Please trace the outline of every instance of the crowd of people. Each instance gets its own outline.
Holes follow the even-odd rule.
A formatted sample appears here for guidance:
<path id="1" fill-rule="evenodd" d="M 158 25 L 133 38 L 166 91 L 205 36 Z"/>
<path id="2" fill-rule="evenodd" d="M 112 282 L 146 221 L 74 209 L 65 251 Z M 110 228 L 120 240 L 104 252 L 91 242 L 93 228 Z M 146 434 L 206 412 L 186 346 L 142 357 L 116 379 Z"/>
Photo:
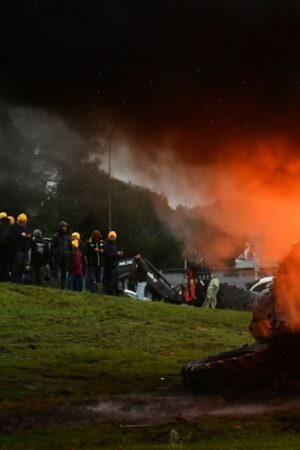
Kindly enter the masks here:
<path id="1" fill-rule="evenodd" d="M 16 220 L 5 212 L 0 212 L 0 281 L 10 281 L 14 283 L 23 283 L 54 287 L 62 289 L 67 288 L 79 292 L 86 289 L 93 293 L 99 292 L 109 295 L 119 295 L 118 278 L 118 262 L 124 251 L 117 247 L 117 233 L 113 230 L 109 232 L 105 240 L 99 230 L 92 231 L 90 238 L 84 243 L 78 231 L 70 234 L 68 224 L 64 221 L 60 222 L 56 232 L 51 239 L 45 239 L 41 230 L 36 229 L 31 233 L 28 224 L 27 216 L 23 213 L 19 214 Z M 135 268 L 133 272 L 133 277 L 137 287 L 137 297 L 143 300 L 147 278 L 147 268 L 141 256 L 140 252 L 136 252 L 133 259 Z"/>

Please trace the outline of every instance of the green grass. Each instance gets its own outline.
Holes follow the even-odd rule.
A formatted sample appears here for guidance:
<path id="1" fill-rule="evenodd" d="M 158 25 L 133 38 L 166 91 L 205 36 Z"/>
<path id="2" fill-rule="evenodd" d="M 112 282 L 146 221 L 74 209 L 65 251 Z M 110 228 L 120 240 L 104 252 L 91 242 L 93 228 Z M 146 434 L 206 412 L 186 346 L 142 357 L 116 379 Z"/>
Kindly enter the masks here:
<path id="1" fill-rule="evenodd" d="M 80 405 L 87 402 L 112 398 L 131 393 L 173 392 L 182 387 L 180 371 L 185 362 L 217 352 L 236 347 L 253 340 L 247 331 L 251 314 L 244 312 L 205 309 L 172 305 L 159 302 L 142 302 L 125 298 L 112 298 L 85 293 L 81 294 L 32 287 L 0 284 L 0 411 L 2 420 L 17 417 L 19 413 L 30 416 L 36 415 L 37 420 L 23 430 L 13 426 L 0 434 L 0 449 L 118 449 L 122 450 L 149 449 L 215 449 L 281 448 L 287 449 L 300 448 L 300 443 L 295 427 L 285 429 L 279 416 L 246 418 L 242 419 L 201 417 L 194 424 L 176 423 L 137 428 L 126 428 L 111 424 L 80 424 L 63 422 L 59 425 L 39 424 L 38 415 L 44 412 L 51 411 L 64 405 Z M 180 438 L 177 443 L 169 441 L 174 429 Z"/>
<path id="2" fill-rule="evenodd" d="M 39 399 L 46 394 L 54 396 L 57 401 L 66 390 L 77 401 L 96 396 L 111 395 L 130 392 L 134 389 L 143 392 L 157 387 L 160 378 L 164 377 L 169 387 L 181 384 L 179 373 L 184 362 L 218 351 L 234 347 L 252 340 L 247 330 L 249 314 L 238 312 L 217 310 L 213 311 L 154 302 L 141 302 L 124 298 L 102 297 L 90 294 L 80 294 L 20 286 L 0 285 L 0 322 L 1 332 L 0 353 L 1 375 L 1 401 Z"/>
<path id="3" fill-rule="evenodd" d="M 221 424 L 219 421 L 209 422 L 203 420 L 198 424 L 191 426 L 177 424 L 170 426 L 162 426 L 150 429 L 124 430 L 109 426 L 102 426 L 100 434 L 99 427 L 86 426 L 84 430 L 76 427 L 69 429 L 64 428 L 54 430 L 29 433 L 18 433 L 10 437 L 2 438 L 1 450 L 19 450 L 62 449 L 69 450 L 73 449 L 96 450 L 106 449 L 113 450 L 223 450 L 283 449 L 288 450 L 299 450 L 299 437 L 296 432 L 276 431 L 277 421 L 272 422 L 272 426 L 264 421 L 254 427 L 253 423 L 242 421 L 242 426 L 238 420 L 233 423 L 223 420 Z M 175 428 L 183 445 L 171 446 L 169 442 L 171 433 Z"/>

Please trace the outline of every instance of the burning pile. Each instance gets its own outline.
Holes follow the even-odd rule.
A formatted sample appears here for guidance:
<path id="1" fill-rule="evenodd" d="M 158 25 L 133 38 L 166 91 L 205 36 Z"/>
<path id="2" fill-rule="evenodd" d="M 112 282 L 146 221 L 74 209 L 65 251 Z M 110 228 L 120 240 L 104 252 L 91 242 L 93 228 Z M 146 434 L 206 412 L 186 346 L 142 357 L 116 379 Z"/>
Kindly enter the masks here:
<path id="1" fill-rule="evenodd" d="M 244 390 L 262 388 L 266 388 L 271 390 L 280 388 L 293 388 L 300 389 L 300 365 L 298 358 L 300 347 L 300 243 L 296 243 L 289 254 L 280 264 L 274 285 L 269 292 L 260 298 L 249 327 L 250 331 L 255 339 L 255 343 L 251 345 L 246 345 L 240 348 L 188 363 L 182 370 L 183 380 L 186 385 L 212 391 L 237 389 L 237 385 Z"/>

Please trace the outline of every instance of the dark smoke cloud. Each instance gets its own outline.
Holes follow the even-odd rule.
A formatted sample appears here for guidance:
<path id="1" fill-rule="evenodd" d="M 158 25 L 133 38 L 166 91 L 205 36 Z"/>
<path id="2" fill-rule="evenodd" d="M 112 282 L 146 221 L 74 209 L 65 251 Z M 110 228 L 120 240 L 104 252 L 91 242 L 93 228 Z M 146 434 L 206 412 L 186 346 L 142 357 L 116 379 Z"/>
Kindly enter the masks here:
<path id="1" fill-rule="evenodd" d="M 237 0 L 202 2 L 191 0 L 187 2 L 159 1 L 93 1 L 77 2 L 69 0 L 50 1 L 1 2 L 0 37 L 1 63 L 0 96 L 7 101 L 50 109 L 63 116 L 82 131 L 96 132 L 100 121 L 109 117 L 139 142 L 154 143 L 158 148 L 168 138 L 174 148 L 181 149 L 188 142 L 185 160 L 206 160 L 221 152 L 220 142 L 272 135 L 275 129 L 281 135 L 297 138 L 300 92 L 300 51 L 299 2 L 290 0 L 283 3 L 279 0 L 243 2 Z"/>
<path id="2" fill-rule="evenodd" d="M 59 182 L 70 174 L 74 174 L 88 153 L 93 151 L 94 144 L 72 129 L 56 116 L 43 110 L 29 107 L 9 106 L 0 102 L 0 176 L 1 210 L 8 211 L 13 214 L 19 213 L 20 209 L 28 208 L 27 213 L 36 213 L 54 191 Z"/>

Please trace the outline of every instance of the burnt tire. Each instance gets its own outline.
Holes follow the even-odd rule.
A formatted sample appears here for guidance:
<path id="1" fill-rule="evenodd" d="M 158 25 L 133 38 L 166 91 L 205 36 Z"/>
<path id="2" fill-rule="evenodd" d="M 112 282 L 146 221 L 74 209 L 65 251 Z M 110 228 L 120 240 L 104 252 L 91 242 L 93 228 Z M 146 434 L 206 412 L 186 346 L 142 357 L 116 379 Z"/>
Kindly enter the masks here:
<path id="1" fill-rule="evenodd" d="M 222 353 L 200 360 L 190 362 L 183 367 L 182 372 L 182 377 L 185 387 L 194 388 L 203 392 L 221 392 L 233 390 L 238 386 L 241 389 L 248 389 L 249 385 L 256 386 L 262 386 L 267 383 L 271 384 L 272 373 L 270 361 L 271 361 L 272 353 L 267 344 L 261 345 L 256 344 L 252 346 L 247 345 L 238 349 Z"/>

